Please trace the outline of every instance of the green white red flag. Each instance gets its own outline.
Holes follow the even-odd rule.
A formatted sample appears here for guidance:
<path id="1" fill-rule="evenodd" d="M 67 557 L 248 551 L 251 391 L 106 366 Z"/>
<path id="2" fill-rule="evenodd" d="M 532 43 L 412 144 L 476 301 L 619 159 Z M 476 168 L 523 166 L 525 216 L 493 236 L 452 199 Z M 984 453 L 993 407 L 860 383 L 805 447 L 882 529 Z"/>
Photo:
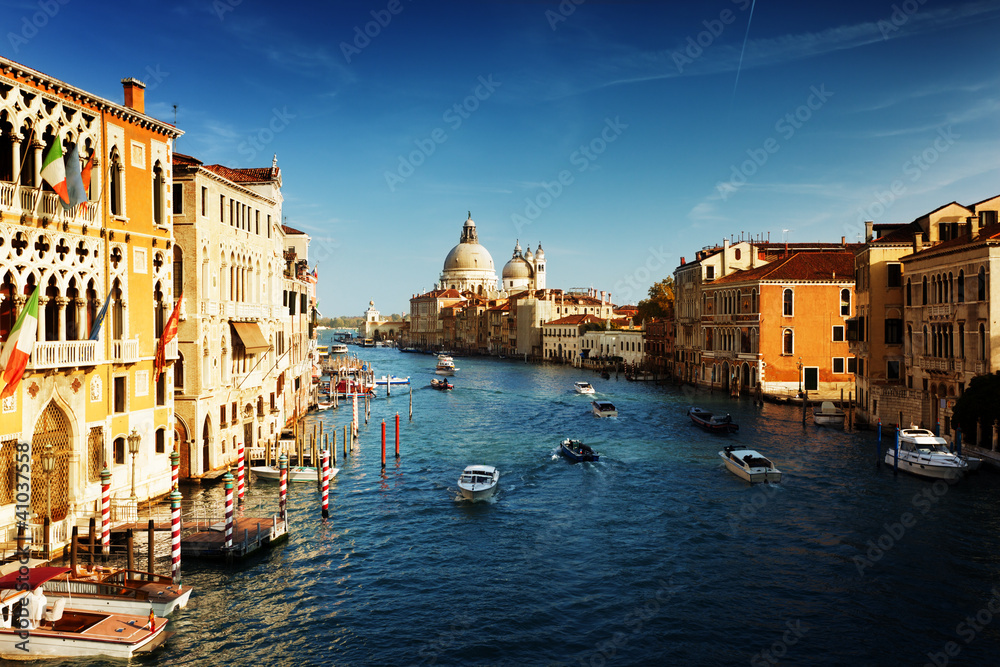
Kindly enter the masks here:
<path id="1" fill-rule="evenodd" d="M 44 158 L 41 172 L 41 176 L 59 196 L 63 204 L 68 206 L 70 202 L 66 177 L 66 172 L 60 137 L 56 136 L 55 140 Z"/>
<path id="2" fill-rule="evenodd" d="M 36 285 L 34 292 L 21 312 L 0 353 L 0 399 L 6 398 L 14 394 L 20 381 L 35 343 L 37 335 L 38 317 L 38 295 L 39 289 Z"/>

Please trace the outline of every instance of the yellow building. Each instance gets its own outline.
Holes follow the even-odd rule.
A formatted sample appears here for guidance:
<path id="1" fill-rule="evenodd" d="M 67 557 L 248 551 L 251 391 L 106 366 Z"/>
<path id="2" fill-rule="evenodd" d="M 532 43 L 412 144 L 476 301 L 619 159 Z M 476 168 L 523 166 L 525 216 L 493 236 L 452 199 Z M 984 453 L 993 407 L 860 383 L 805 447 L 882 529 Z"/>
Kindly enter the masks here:
<path id="1" fill-rule="evenodd" d="M 17 392 L 0 406 L 0 531 L 9 543 L 15 531 L 14 454 L 18 442 L 31 444 L 31 519 L 35 544 L 43 542 L 38 525 L 51 513 L 53 545 L 64 545 L 73 524 L 99 510 L 101 472 L 106 464 L 111 474 L 114 512 L 134 507 L 134 500 L 166 494 L 170 487 L 169 454 L 172 448 L 173 400 L 171 368 L 155 380 L 154 357 L 162 329 L 174 305 L 171 217 L 171 143 L 181 132 L 144 114 L 144 85 L 132 79 L 124 79 L 124 105 L 104 99 L 12 61 L 0 57 L 0 80 L 6 92 L 0 95 L 0 271 L 0 338 L 6 339 L 21 308 L 36 286 L 40 286 L 38 338 Z M 68 158 L 78 153 L 82 164 L 93 155 L 88 204 L 65 211 L 55 193 L 41 178 L 42 160 L 58 137 Z M 95 340 L 90 340 L 91 327 L 108 298 L 107 316 Z M 167 347 L 167 360 L 176 359 L 176 343 Z"/>

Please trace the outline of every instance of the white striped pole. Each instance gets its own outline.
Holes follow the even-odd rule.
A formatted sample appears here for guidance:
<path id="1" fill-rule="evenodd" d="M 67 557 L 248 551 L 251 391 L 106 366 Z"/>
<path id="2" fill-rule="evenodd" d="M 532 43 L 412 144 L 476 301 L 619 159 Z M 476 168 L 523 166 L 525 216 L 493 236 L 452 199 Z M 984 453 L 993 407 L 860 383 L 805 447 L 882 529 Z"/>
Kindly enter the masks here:
<path id="1" fill-rule="evenodd" d="M 328 448 L 324 448 L 321 455 L 322 465 L 322 488 L 321 492 L 322 504 L 322 517 L 326 520 L 329 516 L 328 504 L 329 500 L 329 476 L 330 472 L 329 457 L 330 452 Z"/>
<path id="2" fill-rule="evenodd" d="M 111 480 L 112 476 L 110 470 L 105 466 L 101 472 L 102 496 L 102 524 L 101 541 L 102 555 L 106 559 L 109 554 L 110 548 L 110 512 Z"/>
<path id="3" fill-rule="evenodd" d="M 245 489 L 244 483 L 245 481 L 245 446 L 243 442 L 240 442 L 238 448 L 237 482 L 237 498 L 240 504 L 244 503 Z"/>
<path id="4" fill-rule="evenodd" d="M 178 489 L 179 481 L 179 473 L 180 455 L 176 447 L 175 447 L 171 453 L 170 458 L 172 481 L 171 486 L 172 489 Z"/>
<path id="5" fill-rule="evenodd" d="M 358 424 L 358 404 L 357 395 L 356 391 L 353 395 L 353 406 L 352 429 L 352 440 L 357 440 Z"/>
<path id="6" fill-rule="evenodd" d="M 181 504 L 181 495 L 176 487 L 170 494 L 171 512 L 172 552 L 172 577 L 174 585 L 180 585 L 181 581 L 181 516 L 180 512 Z"/>
<path id="7" fill-rule="evenodd" d="M 279 513 L 283 522 L 287 522 L 287 489 L 288 459 L 287 455 L 283 451 L 279 459 Z"/>
<path id="8" fill-rule="evenodd" d="M 233 545 L 233 482 L 234 478 L 230 472 L 226 472 L 223 477 L 225 492 L 225 540 L 224 547 L 227 551 L 231 549 Z"/>

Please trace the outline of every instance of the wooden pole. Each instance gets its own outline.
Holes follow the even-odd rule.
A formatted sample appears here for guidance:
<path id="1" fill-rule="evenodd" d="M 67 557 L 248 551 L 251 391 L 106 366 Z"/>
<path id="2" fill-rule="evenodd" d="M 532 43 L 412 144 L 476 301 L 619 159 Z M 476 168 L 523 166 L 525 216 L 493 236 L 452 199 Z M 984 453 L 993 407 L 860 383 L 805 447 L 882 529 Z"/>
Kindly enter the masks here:
<path id="1" fill-rule="evenodd" d="M 76 576 L 77 570 L 78 547 L 79 533 L 78 527 L 74 525 L 72 529 L 70 551 L 70 563 L 73 576 Z"/>
<path id="2" fill-rule="evenodd" d="M 335 428 L 332 432 L 333 438 L 333 442 L 332 449 L 329 448 L 329 434 L 324 434 L 324 446 L 328 448 L 331 453 L 332 466 L 336 466 L 337 462 L 337 433 Z"/>
<path id="3" fill-rule="evenodd" d="M 96 519 L 91 516 L 89 524 L 89 555 L 91 570 L 95 564 L 96 550 Z"/>
<path id="4" fill-rule="evenodd" d="M 409 420 L 412 421 L 413 415 L 412 391 L 412 383 L 409 389 Z"/>
<path id="5" fill-rule="evenodd" d="M 348 455 L 348 441 L 349 443 L 348 431 L 349 425 L 345 424 L 344 426 L 343 447 L 343 454 L 345 461 Z"/>
<path id="6" fill-rule="evenodd" d="M 147 556 L 147 571 L 150 575 L 148 579 L 152 580 L 152 575 L 155 571 L 154 569 L 155 559 L 155 523 L 153 519 L 149 519 L 148 523 L 147 534 L 148 549 Z"/>
<path id="7" fill-rule="evenodd" d="M 134 533 L 132 528 L 128 528 L 126 532 L 127 552 L 127 570 L 135 570 L 134 538 Z M 125 576 L 125 580 L 128 581 L 132 574 L 127 572 Z"/>

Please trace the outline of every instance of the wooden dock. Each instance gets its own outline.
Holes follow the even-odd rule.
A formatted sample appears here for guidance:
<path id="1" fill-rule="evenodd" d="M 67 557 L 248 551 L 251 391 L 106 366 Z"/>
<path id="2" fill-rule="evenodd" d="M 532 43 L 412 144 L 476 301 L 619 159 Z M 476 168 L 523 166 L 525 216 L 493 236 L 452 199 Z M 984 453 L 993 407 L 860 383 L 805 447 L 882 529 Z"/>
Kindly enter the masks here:
<path id="1" fill-rule="evenodd" d="M 228 560 L 247 556 L 261 549 L 282 542 L 288 538 L 288 525 L 276 515 L 274 517 L 262 518 L 244 517 L 234 518 L 232 548 L 225 549 L 225 519 L 194 521 L 194 532 L 181 538 L 181 557 L 212 558 L 224 558 Z M 186 522 L 183 527 L 187 530 L 192 528 L 192 522 Z"/>

